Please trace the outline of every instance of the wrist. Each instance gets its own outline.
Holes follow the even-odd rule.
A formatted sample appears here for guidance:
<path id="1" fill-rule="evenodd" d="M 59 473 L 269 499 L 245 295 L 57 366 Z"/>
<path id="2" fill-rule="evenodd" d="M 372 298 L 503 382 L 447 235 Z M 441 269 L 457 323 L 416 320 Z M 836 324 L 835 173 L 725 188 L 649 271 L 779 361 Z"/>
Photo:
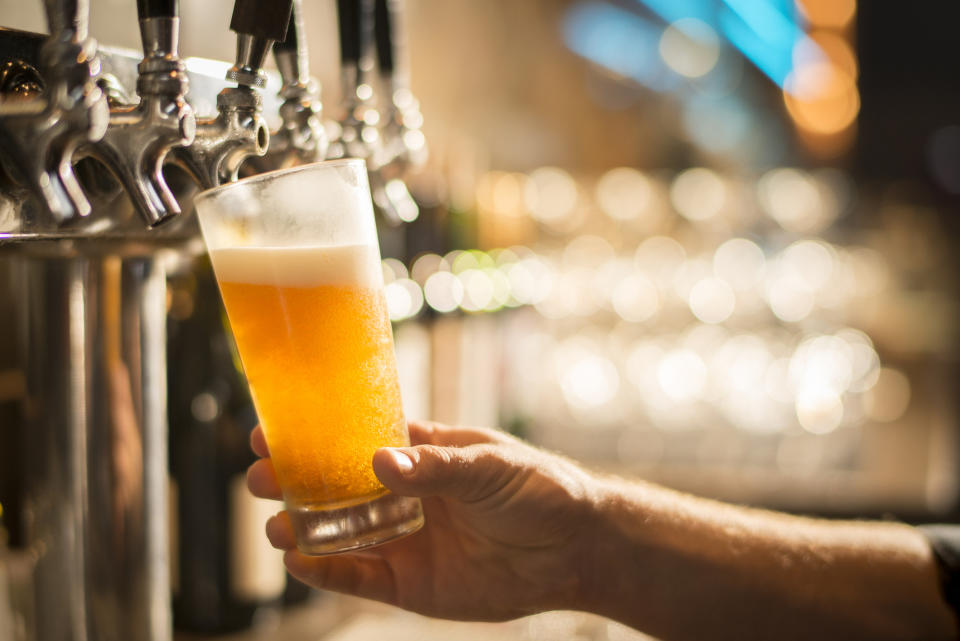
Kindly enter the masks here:
<path id="1" fill-rule="evenodd" d="M 640 542 L 627 533 L 638 529 L 632 523 L 641 524 L 643 519 L 639 505 L 624 492 L 623 482 L 594 474 L 589 483 L 582 530 L 579 545 L 578 583 L 577 608 L 608 617 L 619 618 L 614 611 L 618 599 L 622 599 L 624 590 L 635 591 L 640 580 L 641 570 L 637 564 L 641 547 Z"/>

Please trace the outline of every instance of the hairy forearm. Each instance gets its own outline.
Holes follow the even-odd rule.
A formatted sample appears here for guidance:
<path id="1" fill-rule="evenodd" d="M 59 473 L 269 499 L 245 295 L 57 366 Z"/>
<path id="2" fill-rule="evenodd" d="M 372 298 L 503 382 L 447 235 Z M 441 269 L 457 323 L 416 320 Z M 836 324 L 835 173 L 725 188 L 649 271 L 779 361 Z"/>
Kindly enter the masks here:
<path id="1" fill-rule="evenodd" d="M 955 621 L 940 596 L 934 559 L 923 535 L 908 526 L 886 523 L 832 522 L 733 506 L 678 493 L 651 484 L 629 483 L 614 479 L 598 479 L 592 503 L 595 517 L 584 544 L 589 550 L 581 590 L 587 609 L 611 617 L 668 641 L 700 639 L 956 639 Z"/>

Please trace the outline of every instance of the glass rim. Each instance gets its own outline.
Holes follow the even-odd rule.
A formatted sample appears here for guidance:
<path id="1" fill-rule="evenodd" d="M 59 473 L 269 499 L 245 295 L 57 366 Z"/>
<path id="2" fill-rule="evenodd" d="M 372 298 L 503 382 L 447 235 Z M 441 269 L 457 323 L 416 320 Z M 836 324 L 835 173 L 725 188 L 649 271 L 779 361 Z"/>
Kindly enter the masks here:
<path id="1" fill-rule="evenodd" d="M 193 198 L 194 207 L 199 200 L 205 200 L 234 187 L 252 185 L 273 178 L 317 169 L 322 166 L 360 165 L 366 168 L 366 161 L 361 158 L 339 158 L 318 161 L 295 166 L 267 171 L 233 181 L 227 182 L 199 192 Z"/>

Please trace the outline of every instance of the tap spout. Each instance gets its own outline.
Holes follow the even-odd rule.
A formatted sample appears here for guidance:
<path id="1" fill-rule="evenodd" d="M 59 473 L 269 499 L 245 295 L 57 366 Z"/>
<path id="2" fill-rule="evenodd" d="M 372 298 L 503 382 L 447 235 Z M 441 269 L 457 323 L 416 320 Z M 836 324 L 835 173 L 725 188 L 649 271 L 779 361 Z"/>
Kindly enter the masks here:
<path id="1" fill-rule="evenodd" d="M 293 7 L 285 39 L 274 42 L 273 53 L 283 84 L 279 94 L 283 101 L 279 109 L 282 122 L 281 128 L 272 135 L 268 157 L 279 167 L 296 161 L 307 162 L 321 160 L 327 155 L 328 139 L 320 119 L 322 111 L 319 84 L 310 77 L 307 46 L 302 13 L 302 0 L 294 0 Z"/>
<path id="2" fill-rule="evenodd" d="M 141 101 L 136 105 L 115 106 L 111 111 L 109 128 L 101 140 L 85 146 L 82 152 L 101 161 L 119 181 L 149 227 L 154 227 L 175 217 L 182 210 L 162 175 L 162 165 L 171 149 L 192 144 L 196 128 L 195 115 L 184 97 L 188 87 L 184 64 L 178 57 L 179 20 L 176 2 L 142 2 L 138 3 L 144 58 L 138 66 L 137 92 Z"/>
<path id="3" fill-rule="evenodd" d="M 266 152 L 270 138 L 269 130 L 262 116 L 262 98 L 256 91 L 248 87 L 225 88 L 217 97 L 218 114 L 215 118 L 198 120 L 194 142 L 189 146 L 175 149 L 172 155 L 176 164 L 185 170 L 205 189 L 214 187 L 237 179 L 240 166 L 250 156 L 261 156 Z"/>
<path id="4" fill-rule="evenodd" d="M 256 89 L 265 86 L 265 75 L 262 70 L 266 55 L 275 40 L 284 40 L 292 9 L 292 0 L 236 0 L 230 28 L 237 33 L 237 56 L 235 65 L 227 72 L 226 78 L 239 86 L 222 90 L 217 97 L 218 114 L 215 118 L 198 121 L 194 142 L 188 147 L 178 148 L 173 155 L 175 162 L 189 173 L 204 189 L 237 179 L 241 164 L 250 157 L 260 157 L 266 153 L 270 140 L 270 133 L 262 116 L 262 98 Z"/>
<path id="5" fill-rule="evenodd" d="M 72 166 L 73 153 L 81 143 L 99 140 L 106 131 L 109 115 L 107 100 L 97 84 L 100 68 L 96 41 L 87 37 L 88 8 L 86 0 L 45 0 L 51 35 L 41 49 L 39 62 L 46 89 L 39 95 L 24 101 L 11 101 L 0 104 L 0 158 L 13 179 L 35 194 L 57 225 L 90 214 L 90 206 L 74 174 Z"/>

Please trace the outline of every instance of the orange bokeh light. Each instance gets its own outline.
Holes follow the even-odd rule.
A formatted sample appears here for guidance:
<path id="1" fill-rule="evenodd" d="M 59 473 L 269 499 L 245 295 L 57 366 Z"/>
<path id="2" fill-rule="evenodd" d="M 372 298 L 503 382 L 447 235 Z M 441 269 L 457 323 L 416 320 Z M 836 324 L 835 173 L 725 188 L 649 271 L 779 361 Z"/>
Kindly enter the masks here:
<path id="1" fill-rule="evenodd" d="M 850 77 L 854 79 L 858 77 L 858 60 L 851 44 L 847 39 L 829 30 L 819 29 L 807 34 L 816 44 L 824 55 Z"/>
<path id="2" fill-rule="evenodd" d="M 842 28 L 849 24 L 856 12 L 856 0 L 796 0 L 795 3 L 798 9 L 810 24 L 815 27 Z"/>
<path id="3" fill-rule="evenodd" d="M 827 135 L 842 132 L 854 123 L 860 108 L 860 99 L 854 77 L 833 61 L 808 62 L 796 68 L 792 73 L 783 94 L 786 108 L 798 127 L 811 133 Z"/>

